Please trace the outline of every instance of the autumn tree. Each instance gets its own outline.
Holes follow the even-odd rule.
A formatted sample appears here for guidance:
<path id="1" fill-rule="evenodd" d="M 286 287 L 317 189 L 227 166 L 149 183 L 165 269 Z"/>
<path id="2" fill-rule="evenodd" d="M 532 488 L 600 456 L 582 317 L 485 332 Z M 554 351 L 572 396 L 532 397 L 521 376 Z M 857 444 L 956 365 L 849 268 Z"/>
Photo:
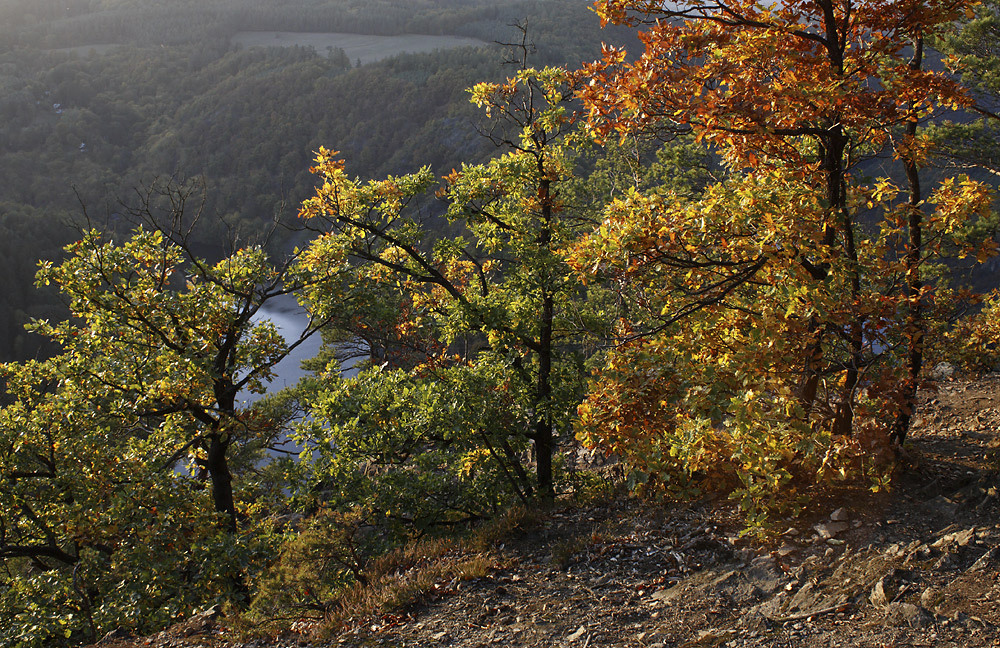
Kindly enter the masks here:
<path id="1" fill-rule="evenodd" d="M 575 346 L 577 306 L 582 289 L 557 251 L 571 240 L 582 224 L 563 205 L 560 189 L 573 172 L 572 151 L 566 144 L 573 120 L 568 102 L 575 90 L 574 78 L 561 68 L 538 70 L 522 65 L 506 83 L 481 83 L 471 90 L 472 100 L 486 111 L 485 133 L 501 149 L 501 155 L 482 165 L 465 165 L 448 175 L 438 194 L 448 205 L 447 216 L 464 236 L 433 240 L 416 215 L 404 212 L 410 198 L 433 187 L 434 179 L 428 170 L 407 176 L 366 183 L 351 180 L 333 153 L 321 150 L 315 169 L 324 181 L 316 196 L 303 204 L 302 216 L 325 235 L 317 241 L 345 240 L 363 275 L 364 285 L 379 284 L 396 292 L 389 302 L 401 305 L 394 339 L 405 341 L 411 354 L 405 363 L 397 353 L 380 371 L 404 369 L 416 378 L 449 384 L 456 380 L 484 385 L 483 402 L 495 402 L 499 410 L 479 420 L 490 423 L 489 433 L 470 440 L 468 452 L 500 467 L 507 483 L 522 499 L 536 493 L 550 499 L 555 493 L 554 457 L 560 432 L 569 430 L 569 419 L 582 390 L 582 360 Z M 529 480 L 518 449 L 529 439 L 534 451 L 535 480 Z M 410 387 L 415 397 L 424 388 Z"/>
<path id="2" fill-rule="evenodd" d="M 617 447 L 631 434 L 657 445 L 655 456 L 685 454 L 692 473 L 703 473 L 712 457 L 740 457 L 746 467 L 731 474 L 745 482 L 770 481 L 816 450 L 802 451 L 817 440 L 822 448 L 861 429 L 865 449 L 885 445 L 870 416 L 908 408 L 913 391 L 895 379 L 907 338 L 914 368 L 924 325 L 920 305 L 930 298 L 916 275 L 932 250 L 919 237 L 925 221 L 938 240 L 989 209 L 982 185 L 961 178 L 943 185 L 935 195 L 901 196 L 887 180 L 861 184 L 858 163 L 890 147 L 914 174 L 926 158 L 927 144 L 914 127 L 937 110 L 969 103 L 957 81 L 921 66 L 922 41 L 965 9 L 959 2 L 793 2 L 766 6 L 750 2 L 679 4 L 606 0 L 595 5 L 603 20 L 639 28 L 646 51 L 631 61 L 622 50 L 607 48 L 603 60 L 587 68 L 591 79 L 582 92 L 597 134 L 690 131 L 720 154 L 737 177 L 713 187 L 695 202 L 662 192 L 636 192 L 610 207 L 604 225 L 573 257 L 577 267 L 609 271 L 635 285 L 650 306 L 649 317 L 623 331 L 627 344 L 601 380 L 610 391 L 598 390 L 584 409 L 585 429 Z M 630 368 L 631 354 L 660 362 L 661 384 L 655 390 Z M 675 420 L 688 439 L 655 440 L 659 416 Z M 695 373 L 669 374 L 699 357 Z M 764 419 L 773 433 L 746 436 Z M 691 420 L 677 421 L 676 407 L 690 407 Z M 828 471 L 831 454 L 813 466 Z M 616 443 L 615 425 L 628 434 Z M 771 457 L 760 465 L 746 456 Z M 700 443 L 717 445 L 710 453 Z"/>
<path id="3" fill-rule="evenodd" d="M 7 570 L 2 607 L 20 620 L 38 616 L 37 642 L 97 635 L 127 615 L 137 628 L 147 629 L 207 601 L 238 598 L 256 535 L 238 532 L 240 508 L 255 505 L 239 499 L 231 461 L 238 460 L 245 489 L 254 481 L 249 472 L 282 428 L 245 399 L 263 392 L 276 363 L 329 319 L 314 309 L 301 336 L 286 342 L 261 309 L 309 285 L 325 282 L 332 297 L 340 280 L 331 256 L 324 272 L 304 272 L 296 255 L 274 263 L 261 245 L 249 243 L 214 263 L 197 256 L 189 238 L 195 220 L 190 190 L 165 188 L 140 195 L 138 206 L 128 211 L 137 228 L 120 243 L 96 229 L 85 230 L 81 239 L 67 247 L 64 261 L 42 263 L 37 282 L 56 285 L 68 303 L 72 318 L 62 322 L 35 321 L 31 329 L 56 341 L 61 351 L 49 360 L 3 365 L 10 402 L 0 413 L 0 558 Z M 15 639 L 28 630 L 18 621 L 9 631 Z"/>

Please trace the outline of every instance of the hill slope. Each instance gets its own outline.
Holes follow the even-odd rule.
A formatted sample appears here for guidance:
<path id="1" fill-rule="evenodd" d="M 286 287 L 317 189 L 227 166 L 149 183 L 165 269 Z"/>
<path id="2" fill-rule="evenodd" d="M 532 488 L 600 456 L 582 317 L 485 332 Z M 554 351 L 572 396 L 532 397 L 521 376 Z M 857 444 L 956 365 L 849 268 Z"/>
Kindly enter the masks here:
<path id="1" fill-rule="evenodd" d="M 420 604 L 357 616 L 331 638 L 319 639 L 308 634 L 240 643 L 225 640 L 226 619 L 196 618 L 149 639 L 103 641 L 108 648 L 227 646 L 339 645 L 344 646 L 569 646 L 574 647 L 689 646 L 995 646 L 1000 634 L 1000 540 L 997 449 L 1000 445 L 1000 373 L 972 381 L 945 380 L 923 393 L 905 465 L 893 492 L 871 495 L 860 489 L 846 489 L 815 498 L 803 516 L 775 523 L 780 534 L 763 541 L 741 536 L 733 507 L 725 502 L 653 506 L 620 500 L 587 506 L 564 506 L 528 521 L 488 553 L 494 567 L 484 578 L 439 580 Z"/>

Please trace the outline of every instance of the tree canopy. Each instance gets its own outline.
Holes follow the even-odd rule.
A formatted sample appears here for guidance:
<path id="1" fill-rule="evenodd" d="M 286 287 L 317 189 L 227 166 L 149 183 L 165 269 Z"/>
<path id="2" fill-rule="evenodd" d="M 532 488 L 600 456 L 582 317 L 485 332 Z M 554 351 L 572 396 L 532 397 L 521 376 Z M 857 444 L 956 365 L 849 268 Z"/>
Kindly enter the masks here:
<path id="1" fill-rule="evenodd" d="M 36 281 L 63 296 L 69 315 L 33 319 L 28 328 L 51 341 L 52 356 L 1 365 L 6 391 L 0 422 L 0 615 L 14 621 L 0 630 L 0 648 L 82 644 L 118 626 L 145 633 L 216 602 L 248 622 L 288 623 L 289 610 L 318 623 L 336 610 L 338 597 L 369 578 L 382 554 L 417 538 L 458 533 L 515 505 L 544 506 L 599 478 L 581 473 L 577 459 L 604 453 L 619 462 L 633 493 L 656 498 L 722 494 L 738 501 L 748 527 L 766 533 L 771 514 L 808 507 L 807 494 L 835 480 L 886 488 L 929 366 L 945 360 L 976 369 L 996 367 L 1000 296 L 968 286 L 959 271 L 997 254 L 990 177 L 933 168 L 939 159 L 962 160 L 970 131 L 940 118 L 992 113 L 967 80 L 978 78 L 985 94 L 994 62 L 969 44 L 991 23 L 986 11 L 957 0 L 792 0 L 767 7 L 747 1 L 666 5 L 646 0 L 601 0 L 594 5 L 600 20 L 636 32 L 642 52 L 606 45 L 601 59 L 581 67 L 533 65 L 527 37 L 514 45 L 506 67 L 471 85 L 467 110 L 437 105 L 481 59 L 468 53 L 389 61 L 379 76 L 304 52 L 209 52 L 177 97 L 140 94 L 99 146 L 127 169 L 129 156 L 113 142 L 141 135 L 139 113 L 170 102 L 169 124 L 144 150 L 151 160 L 200 161 L 229 179 L 196 184 L 155 183 L 110 211 L 106 228 L 89 221 L 58 259 L 42 262 Z M 86 102 L 118 91 L 91 82 L 105 60 L 71 59 L 49 73 L 67 99 L 43 118 L 64 148 L 98 121 Z M 261 225 L 261 206 L 276 198 L 268 184 L 287 174 L 313 177 L 293 223 Z M 300 385 L 262 399 L 277 363 L 312 334 L 325 343 Z M 41 137 L 39 87 L 2 106 L 21 126 L 3 136 Z M 414 123 L 450 152 L 386 151 L 356 142 L 399 142 L 401 130 Z M 286 340 L 264 316 L 266 307 L 294 298 L 306 324 L 302 334 Z M 468 111 L 478 111 L 482 149 L 451 132 Z M 245 127 L 262 134 L 244 158 L 222 147 Z M 342 141 L 343 153 L 317 143 L 312 168 L 297 168 L 302 142 Z M 72 17 L 106 26 L 92 8 L 142 11 L 125 3 L 91 3 Z M 320 99 L 354 93 L 336 127 Z M 388 95 L 399 116 L 354 124 Z M 277 78 L 295 78 L 316 94 L 270 92 Z M 956 52 L 947 69 L 927 62 L 932 42 Z M 290 438 L 299 445 L 296 460 L 274 458 L 266 450 Z M 200 230 L 203 215 L 229 210 L 240 217 Z M 358 18 L 366 5 L 342 2 L 338 10 Z M 355 176 L 352 158 L 367 157 L 368 176 Z M 205 244 L 204 231 L 227 232 L 224 243 Z M 473 67 L 435 69 L 454 55 Z M 134 65 L 136 73 L 156 75 L 158 66 Z M 99 176 L 112 168 L 80 159 Z M 269 11 L 251 3 L 248 21 Z M 211 194 L 231 192 L 214 210 Z M 203 9 L 231 11 L 226 0 Z"/>
<path id="2" fill-rule="evenodd" d="M 917 172 L 927 161 L 928 143 L 915 126 L 935 113 L 972 105 L 957 78 L 921 66 L 922 42 L 964 13 L 962 3 L 944 2 L 913 6 L 907 2 L 859 3 L 848 1 L 762 5 L 743 2 L 662 6 L 657 2 L 597 2 L 601 19 L 638 27 L 646 50 L 632 61 L 614 47 L 586 71 L 592 80 L 582 93 L 598 135 L 690 133 L 714 147 L 735 175 L 693 200 L 656 189 L 613 201 L 602 226 L 577 251 L 574 264 L 595 274 L 606 271 L 630 284 L 647 314 L 645 319 L 624 324 L 623 341 L 580 411 L 591 442 L 631 456 L 654 483 L 672 490 L 677 470 L 699 485 L 727 480 L 744 488 L 750 508 L 757 494 L 774 493 L 802 473 L 843 472 L 838 455 L 866 463 L 885 451 L 886 429 L 910 411 L 928 329 L 948 319 L 952 285 L 921 281 L 932 259 L 969 242 L 982 259 L 996 251 L 992 238 L 971 242 L 961 233 L 989 215 L 988 187 L 967 178 L 947 179 L 930 197 L 921 194 Z M 858 163 L 888 149 L 907 167 L 909 202 L 889 179 L 865 179 Z"/>

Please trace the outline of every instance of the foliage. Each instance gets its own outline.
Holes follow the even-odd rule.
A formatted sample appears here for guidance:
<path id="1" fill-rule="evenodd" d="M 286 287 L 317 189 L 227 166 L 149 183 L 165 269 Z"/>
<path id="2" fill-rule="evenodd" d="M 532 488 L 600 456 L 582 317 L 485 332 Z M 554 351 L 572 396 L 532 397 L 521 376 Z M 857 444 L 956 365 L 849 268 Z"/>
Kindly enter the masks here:
<path id="1" fill-rule="evenodd" d="M 627 300 L 640 305 L 641 319 L 620 332 L 625 343 L 613 350 L 594 380 L 585 403 L 579 409 L 584 443 L 617 453 L 638 471 L 636 477 L 648 493 L 663 489 L 676 495 L 692 494 L 701 489 L 744 490 L 760 501 L 783 489 L 797 471 L 818 470 L 824 455 L 832 449 L 829 435 L 815 435 L 794 389 L 798 374 L 787 366 L 802 354 L 807 341 L 808 310 L 827 310 L 839 293 L 810 293 L 795 285 L 805 274 L 786 248 L 809 239 L 823 224 L 823 208 L 810 189 L 786 174 L 775 173 L 763 178 L 738 178 L 708 188 L 700 199 L 686 200 L 673 193 L 634 193 L 612 204 L 602 229 L 577 251 L 576 262 L 599 260 L 599 272 L 626 277 Z M 783 230 L 782 222 L 795 222 L 797 232 Z M 739 313 L 732 312 L 738 304 L 755 304 Z"/>
<path id="2" fill-rule="evenodd" d="M 314 464 L 322 500 L 332 508 L 349 509 L 358 502 L 370 510 L 369 520 L 380 529 L 398 527 L 397 536 L 413 529 L 425 532 L 495 511 L 510 497 L 509 489 L 521 485 L 507 483 L 504 472 L 511 470 L 506 450 L 519 456 L 525 441 L 501 436 L 502 429 L 517 428 L 515 405 L 499 384 L 484 375 L 483 367 L 455 366 L 413 375 L 403 370 L 376 366 L 328 387 L 308 404 L 313 417 L 298 434 Z"/>
<path id="3" fill-rule="evenodd" d="M 505 84 L 482 83 L 471 90 L 473 101 L 483 106 L 491 122 L 486 132 L 508 152 L 483 165 L 465 165 L 448 176 L 438 195 L 449 202 L 448 217 L 471 238 L 440 239 L 432 245 L 423 244 L 427 231 L 418 217 L 406 214 L 407 204 L 434 181 L 429 171 L 367 183 L 350 180 L 333 153 L 321 151 L 315 168 L 324 180 L 315 197 L 303 203 L 302 216 L 327 228 L 317 244 L 340 239 L 360 263 L 354 290 L 381 286 L 372 307 L 358 312 L 351 329 L 369 342 L 374 362 L 388 363 L 330 389 L 330 397 L 314 398 L 322 425 L 335 436 L 329 439 L 318 429 L 311 438 L 329 449 L 330 464 L 318 473 L 331 483 L 344 483 L 345 475 L 331 468 L 342 462 L 351 474 L 352 454 L 360 439 L 371 446 L 357 448 L 371 462 L 388 468 L 400 463 L 398 483 L 383 488 L 414 498 L 403 510 L 415 520 L 441 521 L 441 513 L 431 514 L 424 506 L 476 516 L 497 506 L 497 489 L 470 479 L 479 474 L 506 484 L 500 489 L 526 499 L 536 487 L 544 497 L 554 495 L 553 457 L 559 432 L 568 430 L 571 414 L 582 390 L 578 316 L 584 303 L 582 288 L 557 252 L 581 230 L 583 215 L 564 210 L 560 190 L 572 172 L 571 150 L 563 143 L 572 124 L 566 104 L 572 91 L 572 79 L 564 70 L 523 68 Z M 520 457 L 524 442 L 533 442 L 537 483 L 529 483 Z M 463 394 L 478 394 L 478 403 L 463 403 Z M 372 345 L 371 332 L 389 332 Z M 442 496 L 426 497 L 432 483 Z M 393 484 L 398 479 L 380 475 L 378 481 Z M 313 259 L 318 268 L 323 266 L 321 250 Z M 453 487 L 461 490 L 462 496 L 452 502 Z M 396 312 L 384 312 L 385 304 L 393 304 Z M 387 422 L 371 413 L 387 412 Z"/>
<path id="4" fill-rule="evenodd" d="M 956 357 L 972 371 L 995 371 L 1000 365 L 1000 291 L 994 290 L 986 296 L 979 311 L 973 316 L 963 320 L 953 329 L 948 332 L 948 341 L 956 347 Z"/>
<path id="5" fill-rule="evenodd" d="M 282 429 L 261 410 L 243 400 L 245 394 L 262 393 L 274 367 L 302 338 L 286 343 L 269 321 L 256 318 L 264 306 L 308 283 L 328 283 L 331 297 L 340 279 L 334 266 L 305 280 L 294 256 L 280 263 L 271 262 L 262 245 L 249 244 L 214 265 L 197 257 L 185 235 L 190 225 L 188 192 L 169 188 L 151 191 L 130 214 L 140 224 L 129 238 L 117 244 L 96 230 L 85 231 L 60 264 L 42 263 L 38 284 L 55 284 L 67 300 L 73 319 L 57 323 L 37 320 L 31 328 L 57 342 L 61 352 L 47 360 L 3 365 L 10 403 L 0 411 L 0 499 L 0 557 L 7 571 L 3 605 L 20 622 L 10 628 L 6 645 L 53 642 L 52 633 L 76 641 L 127 623 L 145 632 L 210 601 L 238 601 L 246 595 L 245 582 L 271 549 L 265 511 L 239 496 L 253 491 L 254 465 Z M 305 337 L 327 322 L 323 314 L 314 310 Z M 32 619 L 46 620 L 46 626 L 32 629 Z M 252 512 L 264 527 L 244 516 Z"/>
<path id="6" fill-rule="evenodd" d="M 282 628 L 290 615 L 334 630 L 353 609 L 391 610 L 453 581 L 490 570 L 490 528 L 465 543 L 441 538 L 489 517 L 516 526 L 502 511 L 552 499 L 569 485 L 561 452 L 576 442 L 623 458 L 636 491 L 685 497 L 713 490 L 731 494 L 753 526 L 821 481 L 864 475 L 881 488 L 894 444 L 904 440 L 923 363 L 950 356 L 985 367 L 996 364 L 1000 297 L 976 295 L 950 281 L 958 260 L 986 261 L 997 252 L 988 186 L 966 175 L 946 178 L 928 193 L 920 185 L 935 145 L 920 125 L 941 109 L 977 108 L 955 78 L 922 67 L 924 42 L 967 13 L 963 0 L 853 2 L 848 0 L 672 5 L 642 0 L 600 0 L 601 20 L 639 30 L 646 51 L 635 59 L 613 46 L 582 72 L 526 65 L 530 47 L 524 35 L 507 80 L 480 82 L 469 91 L 494 158 L 452 131 L 469 113 L 452 105 L 469 74 L 482 74 L 484 52 L 442 53 L 352 69 L 343 56 L 323 59 L 308 51 L 233 50 L 217 18 L 236 11 L 233 1 L 178 2 L 179 15 L 124 1 L 78 3 L 59 24 L 60 7 L 41 1 L 17 23 L 44 41 L 71 24 L 90 37 L 142 38 L 151 25 L 179 24 L 207 38 L 203 47 L 124 48 L 86 57 L 4 51 L 0 165 L 14 177 L 2 204 L 5 229 L 37 230 L 32 203 L 50 191 L 51 177 L 86 177 L 83 201 L 126 174 L 187 167 L 216 192 L 199 206 L 234 218 L 199 231 L 188 190 L 157 186 L 111 214 L 106 232 L 91 225 L 37 272 L 38 285 L 59 289 L 70 314 L 30 324 L 57 349 L 50 358 L 2 365 L 7 395 L 0 413 L 0 603 L 0 647 L 91 643 L 113 626 L 146 633 L 210 603 L 228 603 L 245 611 L 244 621 Z M 369 25 L 373 11 L 396 12 L 400 3 L 317 2 L 296 16 L 259 2 L 241 3 L 243 26 L 313 20 L 315 25 Z M 470 34 L 492 13 L 485 5 L 426 0 L 411 19 L 395 13 L 381 27 L 391 32 L 423 24 Z M 289 350 L 321 331 L 327 346 L 296 390 L 254 403 Z M 239 238 L 313 183 L 300 156 L 315 148 L 318 185 L 301 206 L 296 249 L 284 238 Z M 970 7 L 965 30 L 949 38 L 961 64 L 989 90 L 993 62 L 969 58 L 992 19 Z M 294 296 L 308 319 L 301 337 L 286 341 L 263 315 L 267 307 Z M 865 177 L 860 161 L 891 151 L 907 181 Z M 263 461 L 265 451 L 293 427 L 300 461 Z M 337 141 L 373 181 L 352 178 L 340 156 L 317 143 Z M 199 238 L 225 227 L 235 232 L 226 251 Z M 171 65 L 189 70 L 183 81 L 160 76 Z M 574 541 L 553 550 L 558 563 L 574 552 Z M 441 181 L 420 159 L 452 170 Z M 20 255 L 0 270 L 23 275 Z M 983 300 L 977 316 L 956 316 Z"/>
<path id="7" fill-rule="evenodd" d="M 279 627 L 286 626 L 289 619 L 318 621 L 323 619 L 350 585 L 367 580 L 366 571 L 373 557 L 384 551 L 370 525 L 366 525 L 363 510 L 357 509 L 344 513 L 324 509 L 309 519 L 303 528 L 293 530 L 282 545 L 277 560 L 265 570 L 256 586 L 247 614 L 257 624 L 274 624 Z"/>
<path id="8" fill-rule="evenodd" d="M 844 476 L 855 466 L 870 470 L 889 458 L 889 437 L 903 439 L 925 345 L 923 339 L 950 314 L 954 291 L 919 278 L 921 271 L 948 249 L 985 258 L 995 251 L 989 239 L 965 237 L 990 211 L 986 187 L 965 177 L 946 181 L 925 201 L 915 177 L 926 160 L 928 142 L 913 126 L 936 110 L 970 104 L 966 94 L 950 77 L 921 68 L 922 39 L 961 13 L 961 3 L 932 3 L 913 13 L 910 3 L 795 2 L 767 7 L 748 2 L 664 7 L 660 3 L 608 1 L 596 3 L 602 19 L 640 28 L 646 52 L 630 62 L 622 50 L 607 47 L 603 61 L 590 66 L 582 94 L 598 135 L 691 133 L 717 150 L 734 175 L 693 198 L 658 188 L 634 190 L 610 203 L 600 228 L 570 254 L 573 265 L 594 277 L 613 277 L 639 309 L 620 329 L 621 346 L 613 351 L 582 406 L 580 434 L 588 443 L 625 456 L 648 487 L 676 492 L 709 487 L 735 493 L 750 515 L 823 476 Z M 890 145 L 907 170 L 909 193 L 900 192 L 888 179 L 863 182 L 854 165 Z"/>
<path id="9" fill-rule="evenodd" d="M 224 530 L 224 519 L 215 513 L 208 494 L 177 474 L 162 468 L 162 456 L 152 450 L 148 439 L 138 438 L 110 408 L 114 399 L 92 396 L 82 403 L 71 385 L 40 393 L 34 385 L 45 368 L 47 376 L 60 370 L 54 361 L 47 368 L 31 366 L 8 377 L 18 400 L 0 413 L 0 471 L 3 538 L 0 613 L 6 621 L 0 631 L 0 646 L 53 646 L 96 641 L 102 634 L 119 627 L 139 633 L 150 632 L 214 602 L 237 601 L 244 595 L 237 584 L 252 571 L 260 553 L 269 551 L 267 536 L 250 530 L 236 538 Z"/>
<path id="10" fill-rule="evenodd" d="M 450 95 L 487 57 L 443 54 L 418 60 L 405 57 L 363 70 L 346 70 L 303 51 L 232 51 L 209 37 L 201 47 L 124 48 L 84 56 L 5 50 L 3 68 L 6 158 L 2 165 L 15 170 L 5 209 L 12 216 L 31 202 L 62 208 L 69 202 L 35 182 L 42 175 L 84 180 L 77 198 L 87 203 L 123 178 L 183 167 L 203 173 L 208 189 L 199 210 L 239 214 L 226 225 L 205 228 L 188 214 L 190 194 L 158 189 L 138 195 L 139 207 L 110 209 L 107 232 L 88 225 L 81 239 L 43 264 L 38 281 L 61 290 L 70 313 L 35 322 L 31 330 L 51 339 L 59 351 L 50 359 L 5 365 L 9 404 L 4 409 L 2 545 L 4 612 L 17 621 L 3 641 L 92 641 L 114 624 L 146 632 L 211 601 L 240 602 L 259 581 L 256 571 L 273 558 L 273 536 L 263 519 L 304 466 L 256 464 L 299 403 L 272 401 L 250 406 L 242 395 L 265 390 L 272 366 L 292 347 L 258 314 L 271 301 L 296 293 L 312 316 L 306 335 L 336 319 L 336 330 L 366 333 L 379 360 L 354 383 L 334 379 L 308 396 L 319 417 L 312 439 L 331 450 L 352 427 L 342 417 L 389 409 L 396 425 L 388 430 L 368 427 L 373 436 L 354 453 L 330 451 L 318 465 L 329 472 L 343 471 L 353 480 L 322 494 L 347 517 L 363 499 L 386 547 L 399 541 L 399 526 L 426 531 L 486 515 L 537 487 L 526 473 L 529 437 L 566 431 L 583 383 L 568 324 L 579 308 L 565 309 L 577 286 L 554 249 L 567 241 L 554 229 L 540 245 L 536 238 L 538 186 L 564 182 L 563 152 L 550 145 L 570 123 L 563 107 L 552 106 L 533 129 L 531 112 L 504 146 L 532 142 L 534 166 L 511 154 L 486 171 L 472 163 L 450 177 L 455 229 L 472 229 L 470 213 L 481 219 L 482 241 L 443 240 L 433 249 L 421 240 L 435 230 L 422 219 L 395 221 L 434 181 L 428 170 L 366 185 L 337 177 L 360 218 L 375 204 L 395 243 L 378 248 L 384 262 L 344 266 L 348 255 L 365 249 L 356 229 L 319 237 L 280 262 L 273 262 L 274 239 L 241 242 L 225 253 L 203 238 L 225 226 L 238 234 L 276 211 L 286 172 L 302 176 L 288 147 L 308 150 L 309 138 L 340 140 L 387 168 L 406 168 L 418 154 L 398 145 L 398 132 L 415 130 L 438 140 L 440 127 L 414 128 L 405 111 L 451 128 L 464 114 L 450 106 Z M 524 70 L 508 96 L 496 84 L 479 87 L 479 102 L 518 98 L 565 101 L 568 74 Z M 454 136 L 438 160 L 484 158 L 479 149 Z M 379 128 L 362 121 L 390 102 L 400 108 Z M 364 468 L 387 452 L 402 460 L 385 468 L 383 480 Z M 541 487 L 553 490 L 551 443 L 542 453 L 548 466 Z M 232 156 L 228 142 L 252 140 L 260 145 Z M 400 150 L 394 159 L 370 143 L 385 140 Z M 464 71 L 437 69 L 450 57 L 461 57 Z M 326 110 L 349 90 L 352 100 L 342 112 Z M 495 226 L 498 218 L 523 228 L 515 237 Z M 547 315 L 539 319 L 540 290 L 553 298 Z M 421 281 L 422 270 L 437 271 L 437 289 Z M 189 70 L 182 80 L 164 78 L 167 69 Z M 102 19 L 78 14 L 100 33 Z M 276 78 L 315 94 L 277 87 Z M 336 117 L 348 130 L 323 125 Z"/>

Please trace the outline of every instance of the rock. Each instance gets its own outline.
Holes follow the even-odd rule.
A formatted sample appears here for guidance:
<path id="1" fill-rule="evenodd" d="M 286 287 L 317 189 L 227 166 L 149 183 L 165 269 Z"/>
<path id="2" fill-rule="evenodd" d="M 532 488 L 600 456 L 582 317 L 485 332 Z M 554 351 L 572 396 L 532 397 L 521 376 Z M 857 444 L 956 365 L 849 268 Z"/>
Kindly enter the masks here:
<path id="1" fill-rule="evenodd" d="M 795 546 L 788 544 L 784 544 L 774 552 L 780 557 L 785 557 L 795 552 L 797 548 Z"/>
<path id="2" fill-rule="evenodd" d="M 974 527 L 953 534 L 953 540 L 955 545 L 962 547 L 966 546 L 975 541 L 976 529 Z"/>
<path id="3" fill-rule="evenodd" d="M 931 379 L 937 381 L 947 380 L 953 378 L 956 372 L 956 368 L 952 364 L 945 362 L 941 362 L 936 365 L 930 374 Z"/>
<path id="4" fill-rule="evenodd" d="M 943 596 L 939 590 L 933 587 L 929 587 L 921 593 L 920 600 L 921 606 L 925 608 L 932 609 L 942 602 Z"/>
<path id="5" fill-rule="evenodd" d="M 953 554 L 949 553 L 945 553 L 933 564 L 933 569 L 939 571 L 946 571 L 958 568 Z"/>
<path id="6" fill-rule="evenodd" d="M 998 562 L 998 558 L 1000 558 L 1000 547 L 994 546 L 978 559 L 976 561 L 968 570 L 975 572 L 985 570 Z"/>
<path id="7" fill-rule="evenodd" d="M 691 575 L 672 587 L 651 593 L 650 600 L 665 603 L 671 603 L 677 600 L 684 602 L 694 599 L 705 598 L 722 598 L 728 600 L 732 605 L 749 607 L 763 598 L 783 588 L 788 579 L 783 570 L 779 568 L 772 557 L 765 555 L 756 558 L 749 563 L 731 564 L 713 569 L 707 569 Z"/>
<path id="8" fill-rule="evenodd" d="M 886 612 L 885 625 L 908 626 L 912 628 L 921 628 L 930 625 L 934 622 L 934 617 L 926 610 L 919 606 L 908 603 L 890 603 L 886 608 Z"/>
<path id="9" fill-rule="evenodd" d="M 922 504 L 930 512 L 941 517 L 943 519 L 949 519 L 954 518 L 958 510 L 958 505 L 942 495 L 940 495 Z"/>
<path id="10" fill-rule="evenodd" d="M 567 641 L 571 642 L 575 641 L 584 635 L 586 631 L 586 627 L 582 625 L 576 630 L 567 637 Z"/>
<path id="11" fill-rule="evenodd" d="M 748 630 L 753 634 L 766 631 L 768 624 L 768 619 L 765 615 L 761 613 L 759 607 L 742 613 L 736 624 Z"/>
<path id="12" fill-rule="evenodd" d="M 878 607 L 885 607 L 891 599 L 891 596 L 894 596 L 894 592 L 888 593 L 886 591 L 886 579 L 883 577 L 876 582 L 869 595 L 869 599 L 872 604 Z"/>
<path id="13" fill-rule="evenodd" d="M 772 557 L 766 555 L 754 559 L 742 573 L 743 577 L 755 592 L 770 594 L 782 589 L 785 579 L 783 572 L 777 565 Z"/>
<path id="14" fill-rule="evenodd" d="M 831 522 L 829 523 L 822 523 L 818 524 L 813 527 L 822 540 L 827 540 L 834 537 L 839 533 L 848 529 L 850 526 L 842 522 Z"/>
<path id="15" fill-rule="evenodd" d="M 918 566 L 922 561 L 926 561 L 933 558 L 938 551 L 925 544 L 919 544 L 919 541 L 912 544 L 905 553 L 905 557 L 903 562 L 903 566 L 908 568 L 914 566 Z M 915 547 L 911 546 L 916 543 Z"/>
<path id="16" fill-rule="evenodd" d="M 682 588 L 678 584 L 668 589 L 658 590 L 651 595 L 651 599 L 665 603 L 669 602 L 680 595 Z"/>
<path id="17" fill-rule="evenodd" d="M 849 515 L 844 508 L 837 508 L 830 516 L 830 520 L 837 522 L 844 522 L 849 519 Z"/>
<path id="18" fill-rule="evenodd" d="M 815 614 L 826 614 L 848 603 L 847 599 L 839 595 L 830 595 L 826 594 L 812 582 L 806 582 L 789 597 L 779 596 L 772 597 L 753 609 L 741 614 L 759 614 L 773 622 L 784 623 L 801 619 L 805 619 Z"/>
<path id="19" fill-rule="evenodd" d="M 929 546 L 936 548 L 952 549 L 959 547 L 964 547 L 970 544 L 975 538 L 976 529 L 974 527 L 968 529 L 946 534 Z"/>
<path id="20" fill-rule="evenodd" d="M 819 597 L 819 593 L 815 591 L 814 585 L 810 582 L 808 582 L 796 592 L 791 599 L 788 606 L 788 610 L 802 610 L 815 607 Z"/>
<path id="21" fill-rule="evenodd" d="M 901 572 L 897 569 L 892 569 L 881 577 L 875 584 L 870 592 L 869 599 L 872 604 L 878 607 L 882 607 L 886 606 L 892 602 L 899 592 Z"/>

